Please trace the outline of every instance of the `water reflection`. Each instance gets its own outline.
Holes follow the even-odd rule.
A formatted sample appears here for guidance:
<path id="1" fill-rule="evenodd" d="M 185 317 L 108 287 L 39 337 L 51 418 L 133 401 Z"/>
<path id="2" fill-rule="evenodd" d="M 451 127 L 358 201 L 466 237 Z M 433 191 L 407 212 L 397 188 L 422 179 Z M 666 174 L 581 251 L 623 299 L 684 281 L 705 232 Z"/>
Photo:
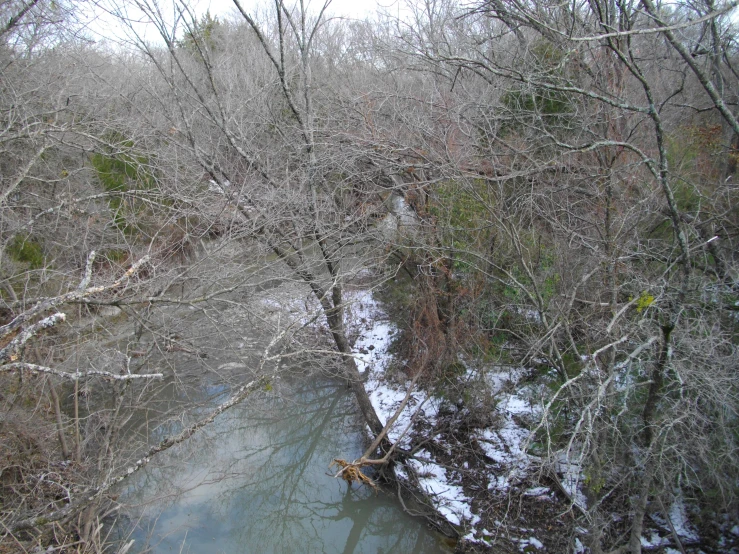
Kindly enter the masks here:
<path id="1" fill-rule="evenodd" d="M 223 415 L 205 432 L 166 454 L 157 464 L 128 485 L 127 501 L 142 505 L 142 518 L 134 537 L 140 547 L 148 540 L 153 552 L 366 553 L 414 552 L 423 553 L 443 552 L 440 543 L 421 521 L 406 516 L 390 496 L 358 488 L 349 489 L 343 481 L 336 480 L 329 474 L 328 465 L 333 457 L 356 458 L 361 452 L 361 435 L 353 400 L 344 388 L 328 381 L 303 381 L 281 385 L 279 394 L 250 399 L 246 404 Z"/>

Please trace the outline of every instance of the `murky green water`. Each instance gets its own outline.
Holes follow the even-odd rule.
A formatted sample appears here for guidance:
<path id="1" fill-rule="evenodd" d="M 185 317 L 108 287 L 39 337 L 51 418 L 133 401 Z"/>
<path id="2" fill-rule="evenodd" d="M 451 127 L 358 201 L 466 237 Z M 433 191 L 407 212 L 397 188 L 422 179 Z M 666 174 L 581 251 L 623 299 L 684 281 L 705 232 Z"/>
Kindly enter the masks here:
<path id="1" fill-rule="evenodd" d="M 139 552 L 148 545 L 154 553 L 188 552 L 193 553 L 427 553 L 444 552 L 439 538 L 421 521 L 403 513 L 394 497 L 386 493 L 376 494 L 356 485 L 351 489 L 342 481 L 333 478 L 328 466 L 335 456 L 354 460 L 362 451 L 361 423 L 357 419 L 353 398 L 343 386 L 332 381 L 307 377 L 279 383 L 274 393 L 260 393 L 218 418 L 214 424 L 185 443 L 168 451 L 128 483 L 124 494 L 127 503 L 134 504 L 128 514 L 138 518 L 138 525 L 132 536 Z"/>

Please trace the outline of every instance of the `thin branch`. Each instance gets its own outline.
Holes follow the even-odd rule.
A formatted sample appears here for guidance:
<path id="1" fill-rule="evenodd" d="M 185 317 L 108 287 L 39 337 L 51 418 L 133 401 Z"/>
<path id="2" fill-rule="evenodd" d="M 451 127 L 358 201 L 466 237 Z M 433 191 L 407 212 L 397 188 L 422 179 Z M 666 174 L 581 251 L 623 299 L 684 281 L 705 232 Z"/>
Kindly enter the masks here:
<path id="1" fill-rule="evenodd" d="M 135 473 L 147 465 L 153 456 L 178 444 L 185 441 L 199 430 L 214 421 L 216 417 L 242 401 L 251 393 L 268 382 L 266 377 L 261 377 L 244 385 L 227 401 L 217 407 L 211 414 L 195 423 L 175 436 L 166 438 L 156 445 L 150 448 L 143 457 L 138 460 L 121 474 L 106 480 L 99 486 L 89 490 L 64 507 L 49 514 L 33 516 L 16 522 L 9 526 L 12 533 L 24 530 L 42 527 L 47 524 L 64 519 L 80 511 L 112 487 Z"/>
<path id="2" fill-rule="evenodd" d="M 54 375 L 66 379 L 73 381 L 88 377 L 99 376 L 112 380 L 125 381 L 140 379 L 163 379 L 163 373 L 145 374 L 135 374 L 131 373 L 123 374 L 116 374 L 105 371 L 95 370 L 77 371 L 73 373 L 63 371 L 40 365 L 22 362 L 14 362 L 0 366 L 0 372 L 25 371 L 29 371 L 34 373 Z"/>

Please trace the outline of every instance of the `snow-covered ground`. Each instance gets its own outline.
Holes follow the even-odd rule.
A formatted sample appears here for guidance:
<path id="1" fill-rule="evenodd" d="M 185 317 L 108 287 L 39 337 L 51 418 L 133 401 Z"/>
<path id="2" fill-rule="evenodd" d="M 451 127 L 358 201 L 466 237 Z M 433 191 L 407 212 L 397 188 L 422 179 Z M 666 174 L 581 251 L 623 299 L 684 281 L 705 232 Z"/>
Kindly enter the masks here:
<path id="1" fill-rule="evenodd" d="M 472 514 L 471 509 L 471 501 L 465 494 L 461 486 L 452 483 L 448 476 L 445 468 L 434 462 L 433 456 L 425 450 L 421 450 L 415 454 L 417 459 L 409 461 L 418 476 L 420 485 L 434 504 L 437 510 L 451 523 L 455 525 L 462 525 L 466 522 L 473 526 L 480 520 L 479 516 Z"/>
<path id="2" fill-rule="evenodd" d="M 494 495 L 503 494 L 523 484 L 538 460 L 529 453 L 530 429 L 541 414 L 541 399 L 533 388 L 518 384 L 526 372 L 522 369 L 492 366 L 481 368 L 468 368 L 465 377 L 470 383 L 484 387 L 486 397 L 494 400 L 490 407 L 492 414 L 488 426 L 472 430 L 470 436 L 490 461 L 485 469 L 489 492 Z M 398 331 L 369 290 L 347 292 L 347 323 L 350 327 L 350 335 L 356 337 L 353 349 L 360 370 L 366 378 L 366 387 L 380 419 L 385 423 L 394 415 L 412 385 L 400 371 L 393 371 L 390 347 Z M 462 473 L 468 471 L 467 462 L 461 467 L 453 467 L 436 458 L 430 450 L 450 453 L 455 446 L 445 442 L 444 433 L 431 437 L 435 448 L 418 450 L 408 464 L 417 477 L 417 481 L 437 510 L 448 522 L 458 527 L 467 541 L 487 544 L 500 534 L 502 523 L 495 521 L 485 528 L 483 519 L 473 511 L 473 500 L 466 494 L 462 482 Z M 390 439 L 406 447 L 410 445 L 413 427 L 418 426 L 425 431 L 434 430 L 443 419 L 439 413 L 445 402 L 416 387 L 389 434 Z M 554 468 L 560 476 L 560 483 L 573 503 L 586 510 L 586 500 L 581 490 L 583 478 L 581 465 L 575 453 L 570 452 L 569 456 L 562 452 Z M 546 551 L 545 545 L 533 535 L 535 529 L 507 525 L 506 529 L 519 537 L 507 534 L 521 552 Z M 670 507 L 669 518 L 679 536 L 692 540 L 697 539 L 697 534 L 689 523 L 684 503 L 678 498 Z M 549 487 L 535 486 L 527 489 L 519 489 L 523 496 L 545 501 L 552 501 L 557 496 Z M 652 530 L 647 530 L 641 542 L 646 547 L 666 547 L 670 542 Z M 408 469 L 399 465 L 396 469 L 398 478 L 409 480 Z M 577 537 L 571 550 L 575 554 L 586 550 Z M 667 521 L 653 521 L 664 530 Z"/>
<path id="3" fill-rule="evenodd" d="M 389 348 L 397 330 L 369 291 L 358 291 L 347 296 L 351 303 L 349 322 L 358 324 L 358 336 L 354 348 L 360 370 L 366 372 L 368 393 L 380 419 L 386 422 L 394 415 L 407 393 L 410 381 L 400 383 L 387 373 L 392 359 Z M 498 368 L 486 371 L 484 377 L 497 399 L 496 410 L 503 425 L 496 429 L 480 429 L 475 436 L 487 456 L 496 462 L 497 467 L 491 467 L 489 480 L 493 487 L 505 492 L 512 480 L 520 478 L 530 464 L 530 459 L 524 448 L 530 432 L 516 423 L 514 416 L 535 413 L 537 408 L 522 396 L 501 391 L 520 378 L 521 371 Z M 420 485 L 436 508 L 449 522 L 467 531 L 466 539 L 483 541 L 491 533 L 486 530 L 475 528 L 481 518 L 472 512 L 472 499 L 467 496 L 461 484 L 460 474 L 439 461 L 428 450 L 419 450 L 409 464 L 417 474 Z M 435 428 L 442 400 L 416 388 L 389 435 L 391 440 L 407 447 L 410 435 L 409 426 L 422 422 L 426 428 Z M 533 537 L 520 544 L 538 547 L 539 541 Z M 398 478 L 407 479 L 405 468 L 398 466 Z M 475 372 L 469 369 L 467 378 L 475 378 Z M 446 449 L 443 443 L 439 442 L 439 446 Z"/>

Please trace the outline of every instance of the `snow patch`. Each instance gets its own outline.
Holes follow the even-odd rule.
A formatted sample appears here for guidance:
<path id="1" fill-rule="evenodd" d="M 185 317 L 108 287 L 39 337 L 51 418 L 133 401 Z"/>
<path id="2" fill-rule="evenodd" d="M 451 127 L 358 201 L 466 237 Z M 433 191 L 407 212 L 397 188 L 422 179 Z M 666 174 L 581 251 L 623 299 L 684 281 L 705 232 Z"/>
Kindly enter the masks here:
<path id="1" fill-rule="evenodd" d="M 545 487 L 537 487 L 528 489 L 524 493 L 525 496 L 537 497 L 542 496 L 550 492 L 549 487 Z"/>
<path id="2" fill-rule="evenodd" d="M 489 428 L 477 430 L 473 434 L 484 453 L 495 462 L 490 469 L 489 488 L 504 492 L 515 482 L 524 476 L 534 458 L 526 452 L 530 431 L 518 423 L 540 413 L 541 408 L 529 400 L 530 390 L 512 394 L 508 392 L 526 375 L 526 369 L 498 366 L 483 368 L 466 367 L 466 378 L 470 381 L 477 379 L 496 396 L 495 419 L 501 423 L 497 429 Z M 394 383 L 385 373 L 391 367 L 392 357 L 389 351 L 393 338 L 398 331 L 369 291 L 359 291 L 346 294 L 348 323 L 353 321 L 349 336 L 357 336 L 353 348 L 360 371 L 367 377 L 366 387 L 372 404 L 383 422 L 387 422 L 395 413 L 407 394 L 410 382 Z M 492 532 L 473 528 L 482 521 L 471 509 L 472 501 L 459 483 L 457 473 L 448 470 L 438 462 L 430 452 L 422 449 L 407 464 L 417 475 L 419 485 L 441 515 L 454 525 L 465 526 L 469 531 L 464 538 L 470 541 L 488 543 Z M 436 425 L 442 400 L 415 389 L 389 434 L 389 439 L 408 447 L 411 433 L 406 431 L 417 419 L 432 427 Z M 534 530 L 520 529 L 526 535 L 517 542 L 522 550 L 543 549 L 544 545 L 537 539 L 528 535 Z M 543 496 L 551 492 L 548 487 L 535 487 L 525 493 L 530 496 Z M 395 468 L 397 478 L 408 480 L 410 471 L 399 465 Z M 440 442 L 439 446 L 451 451 L 451 446 Z"/>
<path id="3" fill-rule="evenodd" d="M 472 514 L 470 507 L 471 501 L 465 494 L 461 486 L 451 484 L 448 479 L 446 469 L 430 461 L 414 460 L 407 462 L 417 473 L 420 486 L 433 501 L 437 510 L 452 524 L 460 525 L 465 521 L 472 521 L 473 526 L 480 518 Z"/>
<path id="4" fill-rule="evenodd" d="M 580 461 L 570 457 L 570 453 L 565 452 L 560 454 L 555 466 L 556 472 L 562 475 L 561 484 L 575 505 L 583 509 L 587 509 L 587 500 L 582 492 L 581 487 L 583 480 L 582 470 Z"/>
<path id="5" fill-rule="evenodd" d="M 519 545 L 519 550 L 523 552 L 527 547 L 532 546 L 538 550 L 544 548 L 544 544 L 534 537 L 530 537 L 523 539 L 518 539 Z"/>
<path id="6" fill-rule="evenodd" d="M 519 368 L 508 366 L 494 366 L 486 369 L 482 372 L 487 385 L 490 387 L 492 394 L 497 394 L 503 391 L 504 388 L 517 384 L 525 374 L 524 368 Z M 468 371 L 468 376 L 475 377 L 479 372 L 473 369 Z"/>
<path id="7" fill-rule="evenodd" d="M 381 308 L 373 297 L 371 291 L 349 291 L 345 296 L 348 306 L 346 312 L 347 324 L 353 326 L 349 333 L 358 335 L 353 347 L 353 351 L 359 371 L 364 373 L 371 370 L 382 372 L 386 370 L 392 358 L 388 351 L 397 329 L 387 318 L 386 314 Z"/>
<path id="8" fill-rule="evenodd" d="M 500 470 L 491 475 L 488 488 L 503 492 L 507 490 L 512 482 L 523 476 L 530 464 L 532 458 L 526 451 L 526 444 L 530 436 L 530 431 L 517 423 L 513 416 L 537 413 L 537 407 L 532 406 L 525 398 L 514 394 L 502 394 L 496 408 L 503 424 L 497 429 L 484 429 L 475 433 L 475 437 L 485 454 L 499 465 L 505 475 L 501 475 Z"/>
<path id="9" fill-rule="evenodd" d="M 394 384 L 384 378 L 392 358 L 388 351 L 393 337 L 397 331 L 369 291 L 360 291 L 351 295 L 352 321 L 359 322 L 358 336 L 354 348 L 360 370 L 368 375 L 367 388 L 371 401 L 381 420 L 386 423 L 395 413 L 406 396 L 410 383 Z M 471 501 L 465 494 L 461 486 L 451 483 L 445 468 L 437 464 L 429 452 L 422 450 L 416 453 L 416 459 L 409 461 L 409 466 L 415 470 L 419 478 L 419 484 L 429 497 L 441 515 L 456 526 L 468 521 L 472 526 L 480 521 L 478 516 L 471 513 Z M 412 392 L 406 405 L 388 434 L 391 441 L 407 446 L 410 440 L 409 433 L 400 438 L 412 424 L 416 413 L 433 426 L 436 421 L 441 400 L 418 390 Z M 396 475 L 401 478 L 409 479 L 405 469 L 396 466 Z"/>
<path id="10" fill-rule="evenodd" d="M 697 541 L 699 538 L 698 534 L 690 523 L 686 513 L 686 510 L 683 498 L 679 497 L 675 499 L 670 508 L 669 513 L 670 520 L 677 534 L 684 538 Z"/>
<path id="11" fill-rule="evenodd" d="M 411 395 L 406 405 L 388 434 L 389 439 L 406 447 L 410 441 L 410 434 L 409 429 L 417 413 L 433 426 L 435 424 L 440 404 L 440 400 L 429 396 L 422 391 L 415 390 Z M 372 403 L 380 419 L 385 423 L 393 416 L 406 396 L 409 383 L 402 385 L 389 384 L 379 380 L 377 375 L 373 375 L 367 383 L 367 389 Z"/>

